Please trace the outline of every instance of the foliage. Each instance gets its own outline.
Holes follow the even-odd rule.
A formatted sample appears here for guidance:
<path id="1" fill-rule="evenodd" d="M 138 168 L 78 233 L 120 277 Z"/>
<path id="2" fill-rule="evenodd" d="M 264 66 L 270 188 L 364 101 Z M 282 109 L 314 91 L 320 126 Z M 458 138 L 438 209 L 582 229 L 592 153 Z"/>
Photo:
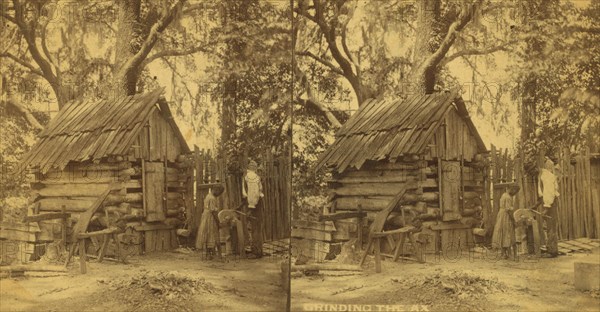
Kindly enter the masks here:
<path id="1" fill-rule="evenodd" d="M 531 168 L 535 167 L 538 154 L 544 150 L 548 156 L 557 156 L 559 149 L 564 146 L 575 152 L 589 145 L 598 138 L 598 128 L 600 124 L 600 112 L 596 95 L 600 92 L 600 32 L 592 30 L 597 24 L 596 16 L 600 13 L 600 2 L 594 1 L 588 8 L 580 9 L 573 7 L 571 3 L 557 3 L 541 17 L 538 10 L 524 23 L 522 31 L 536 35 L 530 41 L 529 46 L 525 46 L 515 52 L 521 60 L 513 70 L 517 87 L 514 91 L 515 98 L 519 99 L 525 90 L 533 82 L 535 87 L 520 101 L 534 101 L 535 120 L 529 122 L 533 130 L 524 137 L 521 147 L 525 155 L 526 167 Z"/>
<path id="2" fill-rule="evenodd" d="M 289 94 L 291 90 L 292 81 L 289 51 L 291 44 L 289 33 L 288 9 L 267 2 L 249 1 L 242 3 L 235 1 L 224 1 L 220 7 L 222 28 L 214 29 L 213 35 L 220 39 L 215 49 L 219 65 L 208 70 L 211 80 L 218 86 L 211 95 L 214 102 L 220 103 L 221 129 L 234 129 L 221 136 L 221 149 L 231 157 L 237 157 L 245 154 L 256 160 L 269 149 L 276 157 L 289 151 L 290 136 L 289 132 L 290 120 Z"/>

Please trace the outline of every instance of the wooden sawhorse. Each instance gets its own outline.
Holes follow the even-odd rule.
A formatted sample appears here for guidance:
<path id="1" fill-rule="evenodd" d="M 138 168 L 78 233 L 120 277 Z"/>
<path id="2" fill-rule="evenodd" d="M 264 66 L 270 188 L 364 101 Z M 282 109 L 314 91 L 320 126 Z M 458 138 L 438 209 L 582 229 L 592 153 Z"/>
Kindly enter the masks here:
<path id="1" fill-rule="evenodd" d="M 394 248 L 393 261 L 397 261 L 402 253 L 407 238 L 415 250 L 414 255 L 417 261 L 421 263 L 423 262 L 422 251 L 423 249 L 419 242 L 414 238 L 414 233 L 418 231 L 414 226 L 407 226 L 399 229 L 379 232 L 373 232 L 369 239 L 366 251 L 361 260 L 359 266 L 362 266 L 367 256 L 371 249 L 374 249 L 375 257 L 375 269 L 377 273 L 381 273 L 381 243 L 382 239 L 387 239 Z M 399 235 L 397 242 L 393 243 L 393 239 L 390 238 L 395 235 Z"/>
<path id="2" fill-rule="evenodd" d="M 115 227 L 111 227 L 103 230 L 93 232 L 77 234 L 75 240 L 72 244 L 67 258 L 65 262 L 65 267 L 68 265 L 75 252 L 75 249 L 78 248 L 80 257 L 80 267 L 82 275 L 87 273 L 87 267 L 86 239 L 97 236 L 102 236 L 102 244 L 97 256 L 98 262 L 102 262 L 105 255 L 106 249 L 111 238 L 115 243 L 116 247 L 117 259 L 125 264 L 126 262 L 125 258 L 121 255 L 120 244 L 118 238 L 119 229 Z"/>

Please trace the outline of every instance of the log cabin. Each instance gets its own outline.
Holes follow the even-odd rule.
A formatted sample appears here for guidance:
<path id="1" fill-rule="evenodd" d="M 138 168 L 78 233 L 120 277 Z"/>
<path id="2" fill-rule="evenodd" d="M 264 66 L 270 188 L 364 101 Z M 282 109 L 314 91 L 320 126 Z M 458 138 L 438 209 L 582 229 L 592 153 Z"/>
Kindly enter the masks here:
<path id="1" fill-rule="evenodd" d="M 183 156 L 191 151 L 173 118 L 161 88 L 150 92 L 106 100 L 94 101 L 76 100 L 66 105 L 49 123 L 39 136 L 39 140 L 23 158 L 23 168 L 28 168 L 33 177 L 31 185 L 34 200 L 33 213 L 62 212 L 70 213 L 74 222 L 110 188 L 100 207 L 91 219 L 90 227 L 104 228 L 118 223 L 127 230 L 121 236 L 121 243 L 130 247 L 129 251 L 133 254 L 177 247 L 176 226 L 182 223 L 186 206 L 194 203 L 190 189 L 193 182 L 186 173 Z"/>
<path id="2" fill-rule="evenodd" d="M 359 209 L 366 213 L 368 221 L 373 221 L 377 212 L 384 210 L 402 188 L 409 189 L 395 207 L 386 222 L 386 228 L 396 228 L 416 223 L 423 233 L 428 233 L 427 251 L 438 252 L 452 246 L 466 247 L 473 240 L 471 228 L 479 223 L 475 216 L 481 214 L 481 207 L 488 195 L 486 184 L 487 167 L 485 157 L 488 151 L 469 116 L 463 100 L 457 90 L 423 95 L 414 95 L 401 99 L 371 100 L 361 106 L 336 134 L 335 141 L 320 157 L 317 168 L 327 167 L 333 176 L 328 183 L 330 201 L 328 208 L 330 213 L 355 212 Z"/>

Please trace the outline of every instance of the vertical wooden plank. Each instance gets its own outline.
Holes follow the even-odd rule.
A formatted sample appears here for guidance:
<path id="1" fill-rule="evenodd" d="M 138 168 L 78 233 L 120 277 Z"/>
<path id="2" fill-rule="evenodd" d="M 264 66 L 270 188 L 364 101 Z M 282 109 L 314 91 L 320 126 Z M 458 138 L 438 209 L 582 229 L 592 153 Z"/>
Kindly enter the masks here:
<path id="1" fill-rule="evenodd" d="M 144 216 L 145 218 L 148 214 L 147 205 L 147 200 L 146 198 L 148 194 L 148 190 L 146 188 L 146 170 L 145 161 L 143 158 L 141 161 L 141 166 L 142 186 L 142 205 Z"/>
<path id="2" fill-rule="evenodd" d="M 87 262 L 86 244 L 86 240 L 84 239 L 80 239 L 79 242 L 80 263 L 80 269 L 82 274 L 86 274 L 87 272 L 86 262 Z M 74 247 L 75 246 L 71 247 L 74 248 Z"/>
<path id="3" fill-rule="evenodd" d="M 154 231 L 145 231 L 144 234 L 145 242 L 144 247 L 145 245 L 145 252 L 148 253 L 155 251 L 155 239 Z"/>
<path id="4" fill-rule="evenodd" d="M 198 146 L 194 145 L 194 156 L 195 176 L 194 180 L 196 184 L 195 195 L 195 208 L 189 216 L 191 221 L 189 225 L 191 233 L 195 234 L 200 222 L 200 218 L 202 213 L 203 202 L 202 191 L 200 187 L 203 182 L 203 161 Z"/>
<path id="5" fill-rule="evenodd" d="M 160 162 L 146 162 L 146 182 L 145 186 L 148 196 L 146 197 L 147 205 L 147 212 L 146 221 L 150 222 L 157 221 L 162 221 L 166 219 L 164 208 L 163 194 L 165 186 L 164 179 L 164 164 Z"/>
<path id="6" fill-rule="evenodd" d="M 444 205 L 442 208 L 442 217 L 443 221 L 459 220 L 461 218 L 460 211 L 460 164 L 456 161 L 442 161 L 442 174 L 441 178 L 442 190 L 440 194 L 444 198 L 443 201 Z"/>
<path id="7" fill-rule="evenodd" d="M 374 242 L 375 258 L 375 268 L 377 273 L 380 273 L 381 271 L 381 255 L 380 251 L 381 245 L 381 240 L 378 236 L 377 238 L 374 238 Z"/>
<path id="8" fill-rule="evenodd" d="M 171 249 L 175 249 L 179 247 L 178 236 L 177 238 L 176 230 L 171 230 L 170 236 L 171 238 Z"/>

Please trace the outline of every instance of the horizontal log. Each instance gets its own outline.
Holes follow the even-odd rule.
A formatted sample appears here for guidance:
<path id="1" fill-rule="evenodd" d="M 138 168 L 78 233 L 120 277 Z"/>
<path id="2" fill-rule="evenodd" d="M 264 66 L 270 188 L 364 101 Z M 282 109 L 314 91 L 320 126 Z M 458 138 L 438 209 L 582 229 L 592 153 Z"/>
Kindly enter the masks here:
<path id="1" fill-rule="evenodd" d="M 395 196 L 401 188 L 403 188 L 406 183 L 362 183 L 360 184 L 347 184 L 337 188 L 331 190 L 331 192 L 337 195 L 348 196 Z"/>
<path id="2" fill-rule="evenodd" d="M 118 176 L 136 176 L 141 174 L 141 168 L 139 167 L 133 167 L 123 170 L 119 171 Z"/>
<path id="3" fill-rule="evenodd" d="M 355 211 L 358 210 L 358 206 L 361 205 L 362 209 L 366 211 L 378 211 L 384 209 L 389 203 L 392 199 L 392 196 L 386 197 L 374 197 L 347 196 L 343 197 L 339 197 L 334 199 L 335 201 L 336 209 L 345 210 L 351 210 Z"/>
<path id="4" fill-rule="evenodd" d="M 483 195 L 477 192 L 469 192 L 465 191 L 463 194 L 463 198 L 466 200 L 470 200 L 474 199 L 479 198 Z"/>
<path id="5" fill-rule="evenodd" d="M 173 174 L 169 173 L 168 175 L 167 173 L 167 182 L 184 182 L 186 181 L 185 176 L 181 176 L 178 174 Z"/>
<path id="6" fill-rule="evenodd" d="M 190 182 L 189 184 L 187 180 L 176 180 L 178 181 L 173 181 L 167 182 L 167 187 L 175 189 L 187 189 L 191 183 Z"/>
<path id="7" fill-rule="evenodd" d="M 104 203 L 108 205 L 112 205 L 116 203 L 119 204 L 124 202 L 127 203 L 131 203 L 142 202 L 143 198 L 143 197 L 142 193 L 137 192 L 139 193 L 128 193 L 124 195 L 116 194 L 109 194 L 106 198 L 104 202 Z"/>
<path id="8" fill-rule="evenodd" d="M 119 228 L 115 227 L 111 227 L 106 229 L 92 232 L 80 233 L 76 235 L 78 239 L 95 237 L 109 234 L 113 234 L 119 232 Z"/>
<path id="9" fill-rule="evenodd" d="M 84 199 L 54 198 L 43 198 L 38 200 L 37 203 L 39 203 L 40 211 L 61 211 L 63 206 L 66 208 L 66 212 L 84 212 L 95 202 L 95 198 L 91 197 L 88 197 Z"/>
<path id="10" fill-rule="evenodd" d="M 164 174 L 166 171 L 167 175 L 178 175 L 180 170 L 176 168 L 172 168 L 166 167 L 166 169 L 163 165 L 163 168 L 155 170 L 152 170 L 146 169 L 145 173 L 157 173 Z"/>
<path id="11" fill-rule="evenodd" d="M 416 202 L 434 202 L 434 203 L 439 201 L 439 194 L 435 192 L 425 192 L 422 194 L 411 194 L 409 193 L 404 196 L 403 200 L 401 200 L 401 203 Z"/>
<path id="12" fill-rule="evenodd" d="M 332 179 L 335 180 L 366 177 L 366 178 L 373 177 L 417 177 L 421 175 L 420 169 L 412 169 L 408 170 L 370 170 L 350 171 L 346 171 L 341 174 L 333 174 Z"/>
<path id="13" fill-rule="evenodd" d="M 342 212 L 324 215 L 319 216 L 319 221 L 332 221 L 345 219 L 352 218 L 362 218 L 366 217 L 366 213 L 364 212 L 360 212 L 356 211 L 358 212 Z"/>
<path id="14" fill-rule="evenodd" d="M 67 184 L 54 184 L 48 185 L 38 184 L 41 188 L 33 191 L 33 193 L 46 197 L 76 197 L 99 196 L 104 192 L 109 185 L 114 189 L 137 188 L 141 188 L 141 184 L 139 180 L 133 180 L 126 182 L 120 182 L 109 184 L 93 184 L 95 183 L 85 184 L 81 183 L 77 184 L 65 183 Z"/>
<path id="15" fill-rule="evenodd" d="M 186 210 L 178 209 L 167 209 L 166 214 L 167 217 L 176 217 L 183 213 Z"/>
<path id="16" fill-rule="evenodd" d="M 119 218 L 121 220 L 123 220 L 127 222 L 136 221 L 140 221 L 144 220 L 145 217 L 143 215 L 127 214 L 128 215 L 124 215 Z"/>
<path id="17" fill-rule="evenodd" d="M 391 175 L 375 175 L 353 176 L 348 176 L 331 179 L 326 182 L 345 184 L 366 183 L 385 183 L 406 182 L 410 180 L 415 180 L 418 176 L 417 174 L 411 175 L 404 174 L 398 175 Z"/>
<path id="18" fill-rule="evenodd" d="M 131 211 L 130 207 L 125 207 L 127 206 L 122 207 L 116 206 L 106 206 L 105 208 L 104 206 L 104 211 L 110 213 L 129 214 Z"/>
<path id="19" fill-rule="evenodd" d="M 357 210 L 360 204 L 365 211 L 379 211 L 385 208 L 393 198 L 392 196 L 344 196 L 340 197 L 336 197 L 335 200 L 336 209 L 345 210 Z M 412 205 L 416 202 L 425 202 L 428 206 L 437 207 L 439 202 L 439 194 L 432 192 L 425 192 L 422 194 L 405 194 L 404 198 L 399 203 L 403 205 Z"/>
<path id="20" fill-rule="evenodd" d="M 101 163 L 97 164 L 89 163 L 88 164 L 84 163 L 74 163 L 72 162 L 67 165 L 64 170 L 60 171 L 56 169 L 52 169 L 47 172 L 52 173 L 70 171 L 113 171 L 117 171 L 128 168 L 132 167 L 131 162 L 123 161 L 124 162 L 108 163 Z"/>
<path id="21" fill-rule="evenodd" d="M 55 212 L 52 212 L 48 213 L 44 213 L 36 215 L 28 216 L 24 217 L 24 221 L 22 222 L 38 222 L 46 220 L 60 219 L 69 218 L 71 214 L 69 213 Z"/>
<path id="22" fill-rule="evenodd" d="M 180 193 L 172 192 L 168 192 L 167 194 L 167 198 L 168 200 L 172 200 L 183 199 L 183 195 Z"/>
<path id="23" fill-rule="evenodd" d="M 185 201 L 182 199 L 175 199 L 177 200 L 170 199 L 172 200 L 167 200 L 167 201 L 166 205 L 167 209 L 180 209 L 180 208 L 185 206 Z"/>
<path id="24" fill-rule="evenodd" d="M 428 220 L 436 220 L 439 216 L 439 214 L 432 214 L 424 213 L 426 214 L 421 214 L 417 216 L 418 219 L 423 221 Z"/>
<path id="25" fill-rule="evenodd" d="M 403 209 L 411 211 L 417 214 L 426 213 L 427 209 L 427 206 L 421 207 L 423 206 L 411 205 L 403 205 Z"/>
<path id="26" fill-rule="evenodd" d="M 467 216 L 471 216 L 475 215 L 476 211 L 475 209 L 471 209 L 467 208 L 462 210 L 461 215 L 466 217 Z"/>
<path id="27" fill-rule="evenodd" d="M 73 184 L 71 185 L 86 184 L 96 185 L 101 184 L 107 184 L 119 182 L 125 182 L 129 180 L 129 176 L 121 178 L 117 175 L 110 175 L 112 176 L 92 177 L 68 177 L 68 176 L 57 178 L 44 178 L 39 181 L 32 183 L 32 188 L 40 189 L 42 185 L 52 185 Z"/>
<path id="28" fill-rule="evenodd" d="M 370 162 L 365 163 L 361 170 L 400 170 L 415 169 L 419 169 L 420 167 L 418 160 L 414 161 L 406 162 L 394 162 L 394 163 L 386 161 Z"/>
<path id="29" fill-rule="evenodd" d="M 291 264 L 291 272 L 302 271 L 363 271 L 360 267 L 356 265 L 336 264 L 328 264 L 325 263 L 321 264 L 311 264 L 297 265 Z"/>
<path id="30" fill-rule="evenodd" d="M 435 188 L 437 189 L 439 187 L 438 182 L 434 179 L 425 179 L 417 182 L 417 187 L 424 188 Z"/>

